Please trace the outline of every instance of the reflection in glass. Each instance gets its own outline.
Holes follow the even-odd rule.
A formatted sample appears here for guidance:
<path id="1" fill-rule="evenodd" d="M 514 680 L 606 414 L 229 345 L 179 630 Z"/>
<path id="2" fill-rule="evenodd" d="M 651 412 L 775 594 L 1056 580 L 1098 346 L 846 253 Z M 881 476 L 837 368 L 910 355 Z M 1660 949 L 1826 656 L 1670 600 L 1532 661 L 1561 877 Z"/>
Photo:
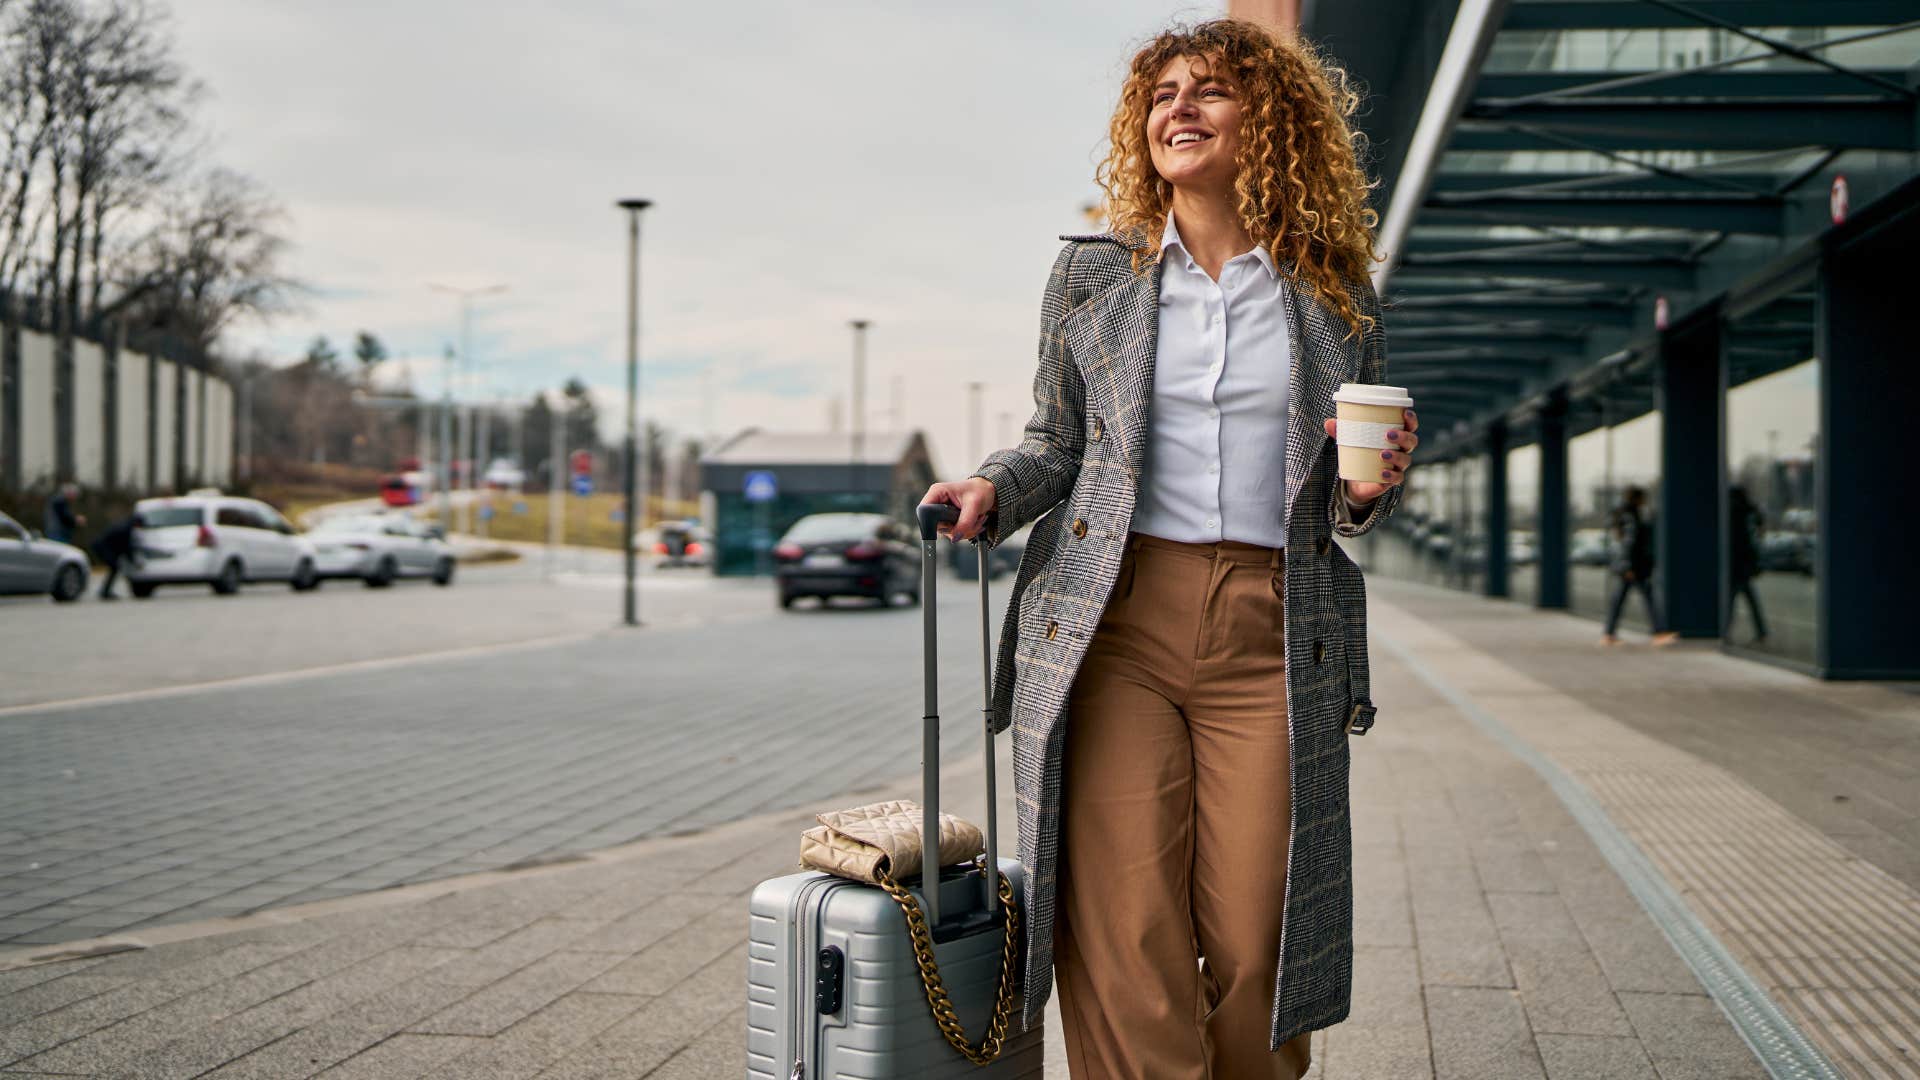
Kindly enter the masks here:
<path id="1" fill-rule="evenodd" d="M 1383 530 L 1376 531 L 1366 552 L 1368 571 L 1431 584 L 1446 584 L 1454 533 L 1453 506 L 1457 493 L 1455 489 L 1455 463 L 1448 461 L 1423 461 L 1408 470 L 1402 504 Z"/>
<path id="2" fill-rule="evenodd" d="M 1601 620 L 1607 616 L 1615 575 L 1613 568 L 1621 554 L 1612 525 L 1627 486 L 1640 486 L 1648 495 L 1643 515 L 1656 532 L 1659 525 L 1652 515 L 1658 504 L 1661 435 L 1659 413 L 1650 411 L 1622 424 L 1599 427 L 1568 440 L 1569 510 L 1569 609 Z M 1651 631 L 1643 605 L 1637 601 L 1627 606 L 1620 624 L 1637 631 Z"/>
<path id="3" fill-rule="evenodd" d="M 1819 537 L 1814 498 L 1814 472 L 1820 448 L 1818 424 L 1818 360 L 1808 360 L 1729 389 L 1726 404 L 1729 490 L 1728 548 L 1730 611 L 1724 617 L 1724 638 L 1730 643 L 1808 662 L 1815 660 L 1816 605 L 1815 552 Z"/>
<path id="4" fill-rule="evenodd" d="M 1487 465 L 1483 453 L 1461 458 L 1454 466 L 1453 533 L 1456 541 L 1451 545 L 1447 583 L 1453 587 L 1477 592 L 1484 589 L 1487 543 L 1484 497 L 1484 487 Z"/>
<path id="5" fill-rule="evenodd" d="M 1517 602 L 1531 604 L 1538 599 L 1538 496 L 1540 457 L 1538 444 L 1532 444 L 1511 449 L 1506 456 L 1508 508 L 1508 542 L 1507 553 L 1509 596 Z"/>

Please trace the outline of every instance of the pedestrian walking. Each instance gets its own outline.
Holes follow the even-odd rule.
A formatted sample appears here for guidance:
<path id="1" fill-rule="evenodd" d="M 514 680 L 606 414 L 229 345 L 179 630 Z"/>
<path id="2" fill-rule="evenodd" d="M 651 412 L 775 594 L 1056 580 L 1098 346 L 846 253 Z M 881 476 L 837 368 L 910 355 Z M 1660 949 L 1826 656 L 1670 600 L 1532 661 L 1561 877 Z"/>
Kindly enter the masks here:
<path id="1" fill-rule="evenodd" d="M 1768 637 L 1767 623 L 1753 582 L 1758 573 L 1758 541 L 1764 522 L 1763 516 L 1740 484 L 1729 489 L 1729 536 L 1730 588 L 1725 633 L 1731 638 L 1738 599 L 1744 596 L 1748 602 L 1755 630 L 1754 644 L 1764 643 Z"/>
<path id="2" fill-rule="evenodd" d="M 1362 574 L 1331 537 L 1360 536 L 1392 513 L 1416 438 L 1412 410 L 1381 457 L 1378 482 L 1336 478 L 1332 395 L 1341 383 L 1381 381 L 1386 339 L 1369 277 L 1374 219 L 1347 122 L 1355 100 L 1340 74 L 1303 43 L 1282 40 L 1250 23 L 1226 18 L 1160 34 L 1133 58 L 1110 124 L 1111 149 L 1099 171 L 1111 232 L 1067 238 L 1044 295 L 1034 410 L 1020 445 L 992 453 L 970 478 L 932 485 L 925 499 L 959 506 L 951 537 L 998 539 L 1033 521 L 1000 636 L 993 717 L 1013 726 L 1025 885 L 1025 1016 L 1035 1023 L 1057 977 L 1071 1074 L 1097 1078 L 1299 1078 L 1308 1067 L 1308 1034 L 1348 1015 L 1352 957 L 1347 738 L 1371 726 Z"/>
<path id="3" fill-rule="evenodd" d="M 1638 591 L 1643 597 L 1652 633 L 1652 643 L 1657 646 L 1671 645 L 1678 635 L 1667 629 L 1652 584 L 1654 564 L 1653 530 L 1642 514 L 1647 494 L 1640 486 L 1628 486 L 1623 493 L 1622 502 L 1613 510 L 1610 527 L 1617 547 L 1612 569 L 1617 575 L 1601 644 L 1611 646 L 1619 644 L 1617 625 L 1630 591 Z"/>
<path id="4" fill-rule="evenodd" d="M 44 535 L 50 540 L 71 544 L 79 529 L 86 525 L 86 517 L 77 512 L 76 505 L 79 495 L 79 487 L 71 482 L 65 482 L 57 486 L 46 502 L 44 514 Z"/>
<path id="5" fill-rule="evenodd" d="M 98 536 L 90 547 L 92 554 L 108 571 L 98 593 L 99 600 L 116 600 L 113 587 L 125 568 L 137 564 L 136 530 L 143 526 L 139 516 L 135 512 L 117 520 Z"/>

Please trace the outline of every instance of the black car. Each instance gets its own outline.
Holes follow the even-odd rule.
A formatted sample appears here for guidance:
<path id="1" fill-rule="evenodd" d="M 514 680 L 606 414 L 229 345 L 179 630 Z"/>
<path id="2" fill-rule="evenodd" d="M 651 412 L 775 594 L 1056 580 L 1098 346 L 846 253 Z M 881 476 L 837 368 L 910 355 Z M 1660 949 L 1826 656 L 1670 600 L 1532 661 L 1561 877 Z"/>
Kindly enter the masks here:
<path id="1" fill-rule="evenodd" d="M 920 560 L 917 539 L 910 528 L 880 513 L 830 513 L 805 516 L 793 525 L 775 547 L 780 606 L 789 608 L 797 597 L 818 596 L 823 602 L 834 596 L 861 596 L 875 599 L 885 606 L 904 594 L 919 603 Z"/>

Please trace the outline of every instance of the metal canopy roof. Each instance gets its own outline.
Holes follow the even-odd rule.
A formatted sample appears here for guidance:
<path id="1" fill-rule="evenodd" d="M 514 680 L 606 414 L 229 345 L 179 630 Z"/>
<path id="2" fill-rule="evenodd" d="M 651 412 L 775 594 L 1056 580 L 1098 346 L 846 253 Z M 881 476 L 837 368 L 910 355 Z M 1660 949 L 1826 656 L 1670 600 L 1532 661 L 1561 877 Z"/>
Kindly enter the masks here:
<path id="1" fill-rule="evenodd" d="M 1366 85 L 1375 106 L 1359 120 L 1374 148 L 1382 216 L 1417 183 L 1419 202 L 1385 288 L 1392 382 L 1408 385 L 1443 455 L 1465 449 L 1462 436 L 1553 387 L 1586 388 L 1602 360 L 1651 345 L 1656 297 L 1667 297 L 1673 321 L 1827 225 L 1829 183 L 1842 171 L 1854 187 L 1854 209 L 1913 174 L 1920 145 L 1920 2 L 1889 0 L 1493 0 L 1493 34 L 1436 160 L 1423 177 L 1407 160 L 1422 102 L 1441 91 L 1433 82 L 1458 2 L 1423 20 L 1360 19 L 1351 0 L 1306 0 L 1302 27 Z M 1741 337 L 1737 363 L 1789 362 L 1811 354 L 1801 337 L 1762 342 Z"/>

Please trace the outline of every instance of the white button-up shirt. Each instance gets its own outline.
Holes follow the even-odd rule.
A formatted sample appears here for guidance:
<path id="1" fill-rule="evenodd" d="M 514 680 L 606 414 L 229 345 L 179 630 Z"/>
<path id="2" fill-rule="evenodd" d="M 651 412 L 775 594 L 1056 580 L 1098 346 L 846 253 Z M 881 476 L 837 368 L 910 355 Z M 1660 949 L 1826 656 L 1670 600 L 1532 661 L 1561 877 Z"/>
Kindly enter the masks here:
<path id="1" fill-rule="evenodd" d="M 1216 282 L 1188 255 L 1170 213 L 1163 233 L 1155 373 L 1144 472 L 1130 530 L 1184 542 L 1239 541 L 1269 547 L 1284 547 L 1285 452 L 1291 355 L 1283 281 L 1268 252 L 1259 246 L 1226 262 Z"/>

